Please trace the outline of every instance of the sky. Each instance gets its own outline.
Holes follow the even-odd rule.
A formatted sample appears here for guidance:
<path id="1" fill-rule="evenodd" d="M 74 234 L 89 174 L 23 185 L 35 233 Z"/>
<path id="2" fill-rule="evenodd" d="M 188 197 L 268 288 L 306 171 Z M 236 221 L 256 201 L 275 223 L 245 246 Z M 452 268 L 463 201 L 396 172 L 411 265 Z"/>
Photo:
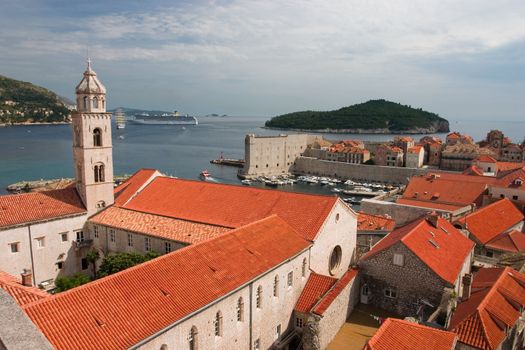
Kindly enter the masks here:
<path id="1" fill-rule="evenodd" d="M 66 97 L 73 98 L 75 85 L 81 80 L 88 51 L 98 76 L 108 89 L 108 108 L 121 106 L 148 109 L 176 110 L 192 114 L 214 113 L 249 116 L 271 116 L 299 110 L 330 110 L 374 99 L 382 98 L 434 112 L 450 120 L 525 120 L 525 0 L 286 0 L 177 1 L 149 0 L 0 0 L 0 74 L 44 86 Z"/>

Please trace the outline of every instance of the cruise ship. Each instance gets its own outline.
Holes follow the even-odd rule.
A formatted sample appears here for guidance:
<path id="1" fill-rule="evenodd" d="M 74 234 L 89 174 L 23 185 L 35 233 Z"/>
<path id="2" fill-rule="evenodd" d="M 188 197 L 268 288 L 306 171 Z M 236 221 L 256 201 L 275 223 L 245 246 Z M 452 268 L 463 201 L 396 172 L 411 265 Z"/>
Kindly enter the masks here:
<path id="1" fill-rule="evenodd" d="M 147 113 L 136 114 L 132 120 L 129 121 L 137 124 L 156 125 L 198 125 L 198 121 L 195 117 L 186 115 L 187 116 L 182 116 L 176 111 L 170 114 L 166 113 L 159 115 L 151 115 Z"/>

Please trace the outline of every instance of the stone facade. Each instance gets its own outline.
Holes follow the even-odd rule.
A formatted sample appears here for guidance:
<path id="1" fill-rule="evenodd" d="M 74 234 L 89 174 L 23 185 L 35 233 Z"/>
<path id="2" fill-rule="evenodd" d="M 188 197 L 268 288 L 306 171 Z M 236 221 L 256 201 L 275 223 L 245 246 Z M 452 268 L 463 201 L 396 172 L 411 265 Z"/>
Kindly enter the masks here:
<path id="1" fill-rule="evenodd" d="M 408 153 L 406 153 L 406 157 L 405 166 L 409 168 L 419 168 L 423 166 L 424 160 L 424 148 L 421 146 L 414 146 L 416 147 L 409 148 Z"/>
<path id="2" fill-rule="evenodd" d="M 402 149 L 396 146 L 384 145 L 377 147 L 374 160 L 374 164 L 382 166 L 402 167 L 404 163 L 404 153 Z"/>
<path id="3" fill-rule="evenodd" d="M 305 152 L 308 144 L 312 144 L 317 137 L 305 134 L 270 136 L 259 136 L 251 134 L 246 136 L 245 141 L 245 164 L 241 174 L 248 176 L 257 176 L 264 175 L 266 176 L 277 175 L 291 172 L 293 166 L 296 159 Z"/>

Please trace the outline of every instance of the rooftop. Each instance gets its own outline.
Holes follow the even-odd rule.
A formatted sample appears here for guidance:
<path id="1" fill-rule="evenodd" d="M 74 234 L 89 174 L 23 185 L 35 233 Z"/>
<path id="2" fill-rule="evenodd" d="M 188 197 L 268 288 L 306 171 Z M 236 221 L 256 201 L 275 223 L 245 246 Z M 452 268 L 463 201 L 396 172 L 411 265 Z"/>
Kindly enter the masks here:
<path id="1" fill-rule="evenodd" d="M 359 211 L 357 222 L 357 231 L 392 231 L 395 227 L 395 220 L 382 216 L 367 214 Z"/>
<path id="2" fill-rule="evenodd" d="M 86 210 L 74 186 L 71 186 L 64 189 L 29 193 L 0 196 L 0 229 L 18 225 L 49 220 L 53 220 L 64 217 L 86 213 Z"/>
<path id="3" fill-rule="evenodd" d="M 463 302 L 458 304 L 456 310 L 451 319 L 449 329 L 458 334 L 460 342 L 476 348 L 487 350 L 497 349 L 506 336 L 505 327 L 512 328 L 520 315 L 519 308 L 525 307 L 525 275 L 510 268 L 481 268 L 473 279 L 471 297 Z"/>
<path id="4" fill-rule="evenodd" d="M 405 245 L 411 251 L 436 274 L 445 281 L 454 285 L 463 265 L 473 248 L 474 243 L 467 238 L 446 220 L 442 218 L 433 216 L 416 220 L 391 232 L 372 247 L 372 249 L 362 257 L 362 260 L 366 260 L 398 243 Z M 437 220 L 436 226 L 430 221 Z"/>
<path id="5" fill-rule="evenodd" d="M 138 194 L 127 203 L 123 208 L 157 215 L 217 226 L 236 228 L 257 220 L 276 214 L 288 223 L 307 240 L 314 240 L 326 218 L 338 200 L 337 196 L 326 196 L 294 193 L 281 191 L 268 190 L 221 184 L 215 184 L 199 181 L 177 179 L 158 176 Z"/>
<path id="6" fill-rule="evenodd" d="M 525 219 L 525 217 L 521 212 L 510 200 L 505 198 L 481 208 L 470 214 L 458 220 L 481 244 L 485 244 L 507 230 L 509 230 L 514 226 Z"/>
<path id="7" fill-rule="evenodd" d="M 90 218 L 89 222 L 124 230 L 189 244 L 194 244 L 217 236 L 231 230 L 231 228 L 205 224 L 140 212 L 129 210 L 114 206 L 112 206 Z"/>
<path id="8" fill-rule="evenodd" d="M 486 247 L 506 252 L 513 252 L 511 253 L 520 252 L 525 252 L 525 234 L 521 232 L 516 230 L 512 230 L 512 231 L 501 234 L 497 236 L 489 242 L 485 244 Z"/>
<path id="9" fill-rule="evenodd" d="M 35 287 L 30 287 L 22 285 L 19 279 L 5 272 L 0 270 L 0 288 L 3 289 L 21 306 L 50 296 L 51 295 Z"/>
<path id="10" fill-rule="evenodd" d="M 427 349 L 438 350 L 454 350 L 457 339 L 457 335 L 451 332 L 440 330 L 422 325 L 416 323 L 398 319 L 388 318 L 381 326 L 376 333 L 368 342 L 363 350 L 390 350 L 394 349 L 413 350 Z"/>
<path id="11" fill-rule="evenodd" d="M 115 205 L 120 206 L 126 204 L 129 199 L 138 192 L 141 188 L 147 184 L 158 171 L 154 169 L 140 169 L 124 182 L 114 189 L 115 201 Z"/>
<path id="12" fill-rule="evenodd" d="M 311 244 L 300 236 L 285 221 L 274 215 L 204 242 L 187 247 L 109 276 L 25 306 L 25 311 L 56 349 L 121 349 L 129 347 L 165 328 L 182 320 L 186 317 L 247 283 L 307 249 Z"/>

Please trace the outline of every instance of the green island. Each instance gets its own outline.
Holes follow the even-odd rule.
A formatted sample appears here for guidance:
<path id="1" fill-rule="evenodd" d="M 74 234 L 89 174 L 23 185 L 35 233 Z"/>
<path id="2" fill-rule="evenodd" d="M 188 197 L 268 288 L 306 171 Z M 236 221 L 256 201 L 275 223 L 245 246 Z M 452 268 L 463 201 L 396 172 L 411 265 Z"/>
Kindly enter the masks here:
<path id="1" fill-rule="evenodd" d="M 70 121 L 70 111 L 67 106 L 73 103 L 45 88 L 26 82 L 13 79 L 0 75 L 0 125 L 39 123 L 65 123 Z"/>
<path id="2" fill-rule="evenodd" d="M 268 128 L 335 133 L 377 133 L 381 134 L 400 133 L 406 133 L 417 134 L 426 133 L 449 132 L 449 122 L 436 114 L 430 112 L 382 99 L 378 99 L 330 111 L 302 111 L 285 114 L 274 117 L 264 124 Z"/>

